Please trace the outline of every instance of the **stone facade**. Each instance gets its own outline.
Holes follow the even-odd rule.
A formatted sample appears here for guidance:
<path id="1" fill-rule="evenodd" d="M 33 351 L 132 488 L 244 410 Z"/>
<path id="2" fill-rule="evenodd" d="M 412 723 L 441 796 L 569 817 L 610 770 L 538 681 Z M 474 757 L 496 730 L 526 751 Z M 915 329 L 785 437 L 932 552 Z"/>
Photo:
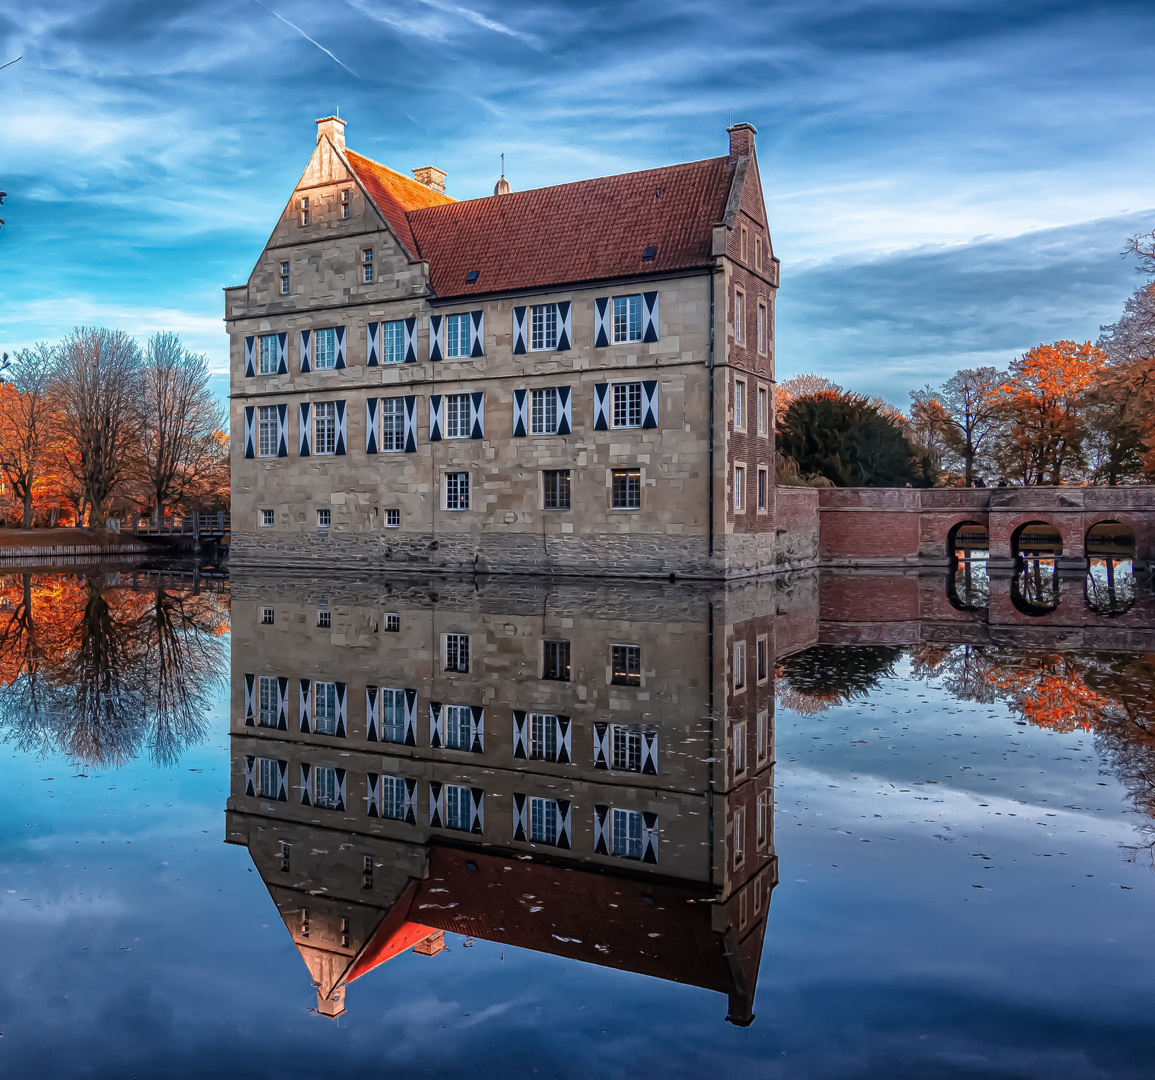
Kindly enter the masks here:
<path id="1" fill-rule="evenodd" d="M 550 280 L 548 250 L 532 287 L 443 298 L 433 294 L 431 265 L 405 236 L 407 217 L 380 192 L 381 176 L 408 201 L 467 217 L 472 206 L 432 193 L 378 165 L 369 177 L 362 160 L 346 151 L 341 121 L 320 121 L 316 149 L 247 284 L 226 290 L 226 322 L 231 342 L 232 564 L 281 568 L 415 565 L 431 570 L 646 576 L 720 577 L 761 573 L 778 567 L 773 466 L 774 296 L 778 281 L 749 125 L 732 129 L 730 158 L 716 160 L 727 185 L 722 219 L 685 223 L 705 237 L 705 258 L 682 269 L 670 267 L 561 286 Z M 621 296 L 645 297 L 646 341 L 598 343 L 599 305 Z M 514 326 L 534 305 L 554 305 L 569 330 L 554 349 L 518 349 Z M 568 424 L 555 434 L 532 434 L 531 401 L 534 390 L 563 392 Z M 383 402 L 401 399 L 407 412 L 406 449 L 381 453 Z M 370 335 L 387 323 L 407 325 L 407 362 L 382 363 L 383 344 Z M 446 335 L 455 314 L 473 319 L 470 355 L 450 358 Z M 322 453 L 317 407 L 337 404 L 340 432 L 331 453 Z M 547 509 L 546 473 L 569 471 L 569 509 Z M 613 413 L 614 385 L 633 383 L 644 397 L 633 419 Z M 341 334 L 335 367 L 320 368 L 311 352 L 329 327 Z M 641 489 L 638 508 L 615 508 L 614 474 Z M 464 429 L 452 432 L 451 399 L 469 394 Z M 461 473 L 468 477 L 469 509 L 453 509 Z M 735 387 L 741 382 L 745 415 L 735 415 Z M 588 244 L 613 244 L 610 238 L 588 237 Z M 662 199 L 661 169 L 652 199 Z M 263 446 L 261 408 L 269 410 Z M 261 349 L 271 341 L 263 375 Z"/>

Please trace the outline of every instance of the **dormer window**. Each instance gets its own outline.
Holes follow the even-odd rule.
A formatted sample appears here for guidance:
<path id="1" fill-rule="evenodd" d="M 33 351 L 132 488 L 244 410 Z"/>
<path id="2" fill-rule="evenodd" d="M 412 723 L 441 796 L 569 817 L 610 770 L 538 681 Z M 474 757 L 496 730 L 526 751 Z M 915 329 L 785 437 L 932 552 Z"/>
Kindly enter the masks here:
<path id="1" fill-rule="evenodd" d="M 301 225 L 306 226 L 310 224 L 310 201 L 309 197 L 302 197 L 301 202 Z"/>
<path id="2" fill-rule="evenodd" d="M 642 261 L 652 261 L 656 259 L 657 251 L 657 247 L 652 245 L 644 248 L 642 255 Z"/>
<path id="3" fill-rule="evenodd" d="M 341 215 L 342 219 L 348 219 L 350 214 L 350 190 L 343 190 L 341 193 Z"/>

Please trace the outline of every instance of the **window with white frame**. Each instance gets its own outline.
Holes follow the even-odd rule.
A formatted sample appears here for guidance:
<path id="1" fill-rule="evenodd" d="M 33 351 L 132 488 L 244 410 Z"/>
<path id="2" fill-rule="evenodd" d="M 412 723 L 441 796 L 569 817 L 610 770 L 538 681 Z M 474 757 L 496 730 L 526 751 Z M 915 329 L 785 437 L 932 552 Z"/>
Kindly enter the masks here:
<path id="1" fill-rule="evenodd" d="M 758 845 L 762 846 L 767 840 L 770 811 L 770 805 L 769 792 L 759 792 L 756 807 L 756 836 Z"/>
<path id="2" fill-rule="evenodd" d="M 279 763 L 276 759 L 258 758 L 257 776 L 258 780 L 258 796 L 266 798 L 277 798 L 280 790 L 280 776 Z"/>
<path id="3" fill-rule="evenodd" d="M 558 755 L 558 724 L 556 715 L 548 714 L 532 713 L 529 718 L 530 738 L 529 757 L 535 760 L 556 762 Z"/>
<path id="4" fill-rule="evenodd" d="M 767 309 L 765 304 L 759 302 L 758 309 L 757 340 L 758 353 L 765 354 L 767 350 Z"/>
<path id="5" fill-rule="evenodd" d="M 470 413 L 471 401 L 471 394 L 446 395 L 444 399 L 445 421 L 444 438 L 469 438 L 471 433 Z"/>
<path id="6" fill-rule="evenodd" d="M 472 794 L 469 788 L 456 785 L 446 785 L 445 791 L 446 803 L 446 828 L 467 831 L 471 830 L 472 822 Z"/>
<path id="7" fill-rule="evenodd" d="M 734 384 L 734 428 L 741 430 L 746 429 L 746 384 L 744 380 L 737 379 Z"/>
<path id="8" fill-rule="evenodd" d="M 744 303 L 745 299 L 744 294 L 740 291 L 736 290 L 735 294 L 734 317 L 734 322 L 735 340 L 740 344 L 745 344 L 744 321 Z"/>
<path id="9" fill-rule="evenodd" d="M 304 227 L 310 224 L 310 197 L 302 197 L 301 202 L 300 217 L 301 223 Z"/>
<path id="10" fill-rule="evenodd" d="M 399 320 L 384 322 L 382 334 L 382 361 L 387 364 L 400 363 L 404 362 L 405 354 L 405 341 L 404 322 Z"/>
<path id="11" fill-rule="evenodd" d="M 640 729 L 623 725 L 611 725 L 612 769 L 622 771 L 641 772 L 643 757 L 643 737 Z"/>
<path id="12" fill-rule="evenodd" d="M 260 621 L 262 625 L 274 625 L 274 608 L 266 606 L 261 608 L 260 616 Z"/>
<path id="13" fill-rule="evenodd" d="M 319 734 L 336 735 L 338 726 L 338 700 L 336 684 L 332 682 L 315 682 L 314 687 L 313 715 L 315 731 Z"/>
<path id="14" fill-rule="evenodd" d="M 611 470 L 611 509 L 641 510 L 641 473 L 639 469 Z"/>
<path id="15" fill-rule="evenodd" d="M 313 451 L 315 455 L 335 455 L 337 436 L 337 419 L 336 402 L 318 402 L 314 408 L 314 428 Z"/>
<path id="16" fill-rule="evenodd" d="M 444 665 L 446 671 L 466 672 L 470 671 L 470 639 L 468 634 L 451 633 L 445 635 L 444 656 Z"/>
<path id="17" fill-rule="evenodd" d="M 404 450 L 405 442 L 405 401 L 403 397 L 380 399 L 380 451 L 385 452 L 400 452 Z"/>
<path id="18" fill-rule="evenodd" d="M 373 249 L 367 248 L 362 250 L 362 261 L 363 283 L 372 283 L 374 279 L 374 254 Z M 346 205 L 345 209 L 347 212 L 348 208 Z"/>
<path id="19" fill-rule="evenodd" d="M 734 472 L 733 508 L 735 512 L 740 512 L 744 510 L 744 500 L 745 468 L 742 466 L 735 466 Z"/>
<path id="20" fill-rule="evenodd" d="M 277 727 L 279 710 L 279 693 L 278 680 L 274 677 L 260 676 L 258 691 L 258 710 L 257 721 L 259 726 L 270 727 Z"/>
<path id="21" fill-rule="evenodd" d="M 769 717 L 768 710 L 764 709 L 757 714 L 756 739 L 758 760 L 762 761 L 767 757 L 769 745 Z"/>
<path id="22" fill-rule="evenodd" d="M 530 837 L 532 842 L 556 845 L 560 828 L 560 811 L 556 800 L 535 797 L 529 799 Z"/>
<path id="23" fill-rule="evenodd" d="M 470 353 L 470 313 L 447 315 L 445 322 L 445 339 L 446 349 L 445 354 L 447 358 L 469 357 Z"/>
<path id="24" fill-rule="evenodd" d="M 405 691 L 401 689 L 391 689 L 385 688 L 380 691 L 380 702 L 383 740 L 387 742 L 404 743 L 407 712 Z"/>
<path id="25" fill-rule="evenodd" d="M 350 215 L 350 191 L 346 189 L 341 192 L 341 219 L 348 219 Z"/>
<path id="26" fill-rule="evenodd" d="M 734 724 L 732 735 L 732 762 L 734 775 L 738 776 L 745 772 L 746 767 L 745 756 L 745 749 L 746 727 L 744 723 Z"/>
<path id="27" fill-rule="evenodd" d="M 449 749 L 464 751 L 472 751 L 476 730 L 472 708 L 468 706 L 460 706 L 450 705 L 445 707 L 445 746 Z"/>
<path id="28" fill-rule="evenodd" d="M 543 435 L 556 434 L 558 428 L 559 408 L 559 396 L 556 388 L 530 390 L 530 435 Z"/>
<path id="29" fill-rule="evenodd" d="M 631 296 L 615 297 L 613 301 L 613 343 L 639 342 L 642 338 L 642 307 L 640 294 Z"/>
<path id="30" fill-rule="evenodd" d="M 331 524 L 331 509 L 318 509 L 318 528 L 329 528 Z"/>
<path id="31" fill-rule="evenodd" d="M 640 428 L 642 424 L 642 382 L 632 382 L 630 383 L 615 383 L 612 387 L 612 399 L 611 420 L 613 428 Z"/>
<path id="32" fill-rule="evenodd" d="M 768 475 L 768 470 L 764 468 L 758 468 L 758 491 L 757 489 L 758 502 L 757 507 L 759 511 L 765 511 L 767 507 Z"/>
<path id="33" fill-rule="evenodd" d="M 745 847 L 744 822 L 744 808 L 738 807 L 734 812 L 732 823 L 732 840 L 733 862 L 735 866 L 739 865 L 744 861 Z"/>
<path id="34" fill-rule="evenodd" d="M 407 787 L 403 778 L 385 775 L 381 779 L 381 794 L 380 813 L 383 818 L 395 820 L 404 820 L 407 797 Z"/>
<path id="35" fill-rule="evenodd" d="M 278 340 L 276 334 L 269 334 L 259 337 L 259 374 L 264 375 L 276 374 L 278 367 Z"/>
<path id="36" fill-rule="evenodd" d="M 385 526 L 388 528 L 399 528 L 401 524 L 401 514 L 399 509 L 386 509 L 385 514 Z"/>
<path id="37" fill-rule="evenodd" d="M 319 610 L 317 616 L 317 624 L 318 628 L 331 628 L 331 612 L 327 610 Z"/>
<path id="38" fill-rule="evenodd" d="M 331 369 L 335 367 L 337 354 L 337 336 L 335 328 L 324 328 L 315 331 L 313 337 L 313 361 L 312 365 L 314 369 Z"/>
<path id="39" fill-rule="evenodd" d="M 290 263 L 286 261 L 282 261 L 280 265 L 281 282 L 281 286 L 280 290 L 282 295 L 288 295 L 290 291 L 289 272 Z"/>
<path id="40" fill-rule="evenodd" d="M 617 685 L 641 685 L 640 646 L 631 644 L 612 644 L 611 649 L 611 683 Z"/>
<path id="41" fill-rule="evenodd" d="M 261 510 L 261 523 L 262 527 L 273 527 L 275 523 L 275 512 L 271 509 L 266 508 Z"/>
<path id="42" fill-rule="evenodd" d="M 532 351 L 551 350 L 557 348 L 559 324 L 558 309 L 557 304 L 533 305 L 531 311 L 531 340 L 530 347 Z"/>
<path id="43" fill-rule="evenodd" d="M 743 689 L 746 684 L 745 659 L 746 651 L 746 643 L 742 641 L 735 641 L 733 648 L 733 684 L 735 690 Z"/>
<path id="44" fill-rule="evenodd" d="M 762 240 L 760 236 L 756 235 L 755 238 L 755 266 L 757 270 L 761 271 L 762 267 Z"/>
<path id="45" fill-rule="evenodd" d="M 614 808 L 612 812 L 611 829 L 612 854 L 619 857 L 635 859 L 641 859 L 643 852 L 643 820 L 641 812 Z"/>
<path id="46" fill-rule="evenodd" d="M 278 447 L 278 440 L 279 426 L 276 406 L 259 406 L 258 411 L 258 454 L 262 457 L 276 456 Z"/>
<path id="47" fill-rule="evenodd" d="M 470 495 L 469 474 L 465 472 L 445 473 L 445 510 L 464 511 L 470 509 Z"/>
<path id="48" fill-rule="evenodd" d="M 766 387 L 759 387 L 757 401 L 757 430 L 759 435 L 766 435 L 768 431 L 769 401 L 769 395 Z"/>
<path id="49" fill-rule="evenodd" d="M 398 613 L 388 613 L 385 617 L 385 628 L 386 632 L 400 632 L 400 617 Z"/>
<path id="50" fill-rule="evenodd" d="M 768 640 L 766 636 L 759 636 L 756 641 L 756 677 L 758 682 L 763 682 L 767 680 L 768 676 Z"/>
<path id="51" fill-rule="evenodd" d="M 319 766 L 313 769 L 313 784 L 314 794 L 313 803 L 316 807 L 324 809 L 341 809 L 340 786 L 335 768 Z"/>

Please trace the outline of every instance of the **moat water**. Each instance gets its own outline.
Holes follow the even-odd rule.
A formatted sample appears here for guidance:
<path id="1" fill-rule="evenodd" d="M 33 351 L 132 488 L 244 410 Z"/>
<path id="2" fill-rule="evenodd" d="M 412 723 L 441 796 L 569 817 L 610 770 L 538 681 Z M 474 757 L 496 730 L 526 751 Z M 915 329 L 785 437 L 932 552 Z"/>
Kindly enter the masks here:
<path id="1" fill-rule="evenodd" d="M 8 1076 L 221 1077 L 337 1076 L 352 1073 L 461 1077 L 1150 1077 L 1155 1030 L 1155 595 L 1129 564 L 1062 580 L 1048 565 L 1002 580 L 965 566 L 951 576 L 804 575 L 732 588 L 419 579 L 205 579 L 122 570 L 0 574 L 0 1068 Z"/>

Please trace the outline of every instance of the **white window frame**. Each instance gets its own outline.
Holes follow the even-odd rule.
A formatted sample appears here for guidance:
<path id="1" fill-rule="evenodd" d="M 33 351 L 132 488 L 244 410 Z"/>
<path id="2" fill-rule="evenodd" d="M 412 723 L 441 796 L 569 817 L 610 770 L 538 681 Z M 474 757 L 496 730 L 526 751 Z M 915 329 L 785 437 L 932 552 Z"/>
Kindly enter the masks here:
<path id="1" fill-rule="evenodd" d="M 260 521 L 261 527 L 265 528 L 274 527 L 275 523 L 275 511 L 268 508 L 261 508 L 260 513 L 261 517 Z"/>
<path id="2" fill-rule="evenodd" d="M 619 642 L 610 644 L 610 677 L 611 685 L 640 686 L 642 678 L 641 646 L 636 644 Z M 614 662 L 614 649 L 633 650 L 623 654 L 625 662 L 622 666 L 624 670 L 624 675 L 622 680 L 618 682 L 614 668 L 618 666 Z M 636 658 L 637 664 L 637 673 L 630 671 L 630 657 Z M 636 681 L 629 680 L 636 674 Z"/>
<path id="3" fill-rule="evenodd" d="M 406 804 L 408 800 L 408 791 L 407 786 L 403 778 L 390 775 L 382 775 L 381 780 L 379 811 L 381 817 L 390 820 L 404 820 L 406 813 Z"/>
<path id="4" fill-rule="evenodd" d="M 757 509 L 759 513 L 768 513 L 768 501 L 769 477 L 768 468 L 760 466 L 757 470 L 757 489 L 756 493 Z"/>
<path id="5" fill-rule="evenodd" d="M 567 469 L 542 470 L 542 510 L 563 512 L 572 510 L 572 470 Z M 552 474 L 555 478 L 555 501 L 557 505 L 548 505 L 546 477 Z M 561 499 L 563 480 L 564 475 L 565 497 L 566 495 L 565 505 L 561 505 Z"/>
<path id="6" fill-rule="evenodd" d="M 331 612 L 328 610 L 318 610 L 317 621 L 317 628 L 331 628 Z"/>
<path id="7" fill-rule="evenodd" d="M 385 511 L 385 528 L 400 528 L 401 524 L 401 512 L 399 508 L 387 508 Z"/>
<path id="8" fill-rule="evenodd" d="M 400 632 L 400 617 L 399 613 L 386 613 L 385 618 L 385 627 L 387 633 Z"/>
<path id="9" fill-rule="evenodd" d="M 733 424 L 736 431 L 746 431 L 746 422 L 747 400 L 746 394 L 747 384 L 745 379 L 735 378 L 734 385 Z"/>
<path id="10" fill-rule="evenodd" d="M 634 512 L 642 510 L 642 491 L 644 484 L 641 468 L 617 468 L 610 470 L 610 508 L 613 510 Z M 637 474 L 636 503 L 629 500 L 629 496 L 634 493 L 631 480 L 627 477 L 625 493 L 627 499 L 623 504 L 618 503 L 615 478 L 619 474 Z"/>
<path id="11" fill-rule="evenodd" d="M 610 751 L 610 766 L 612 770 L 622 772 L 641 773 L 645 756 L 643 733 L 640 728 L 629 725 L 611 724 L 609 733 Z"/>
<path id="12" fill-rule="evenodd" d="M 320 508 L 317 512 L 318 518 L 317 523 L 319 528 L 327 528 L 331 527 L 331 519 L 332 521 L 331 509 L 327 508 Z"/>
<path id="13" fill-rule="evenodd" d="M 325 327 L 313 331 L 312 356 L 311 366 L 313 370 L 330 370 L 335 369 L 338 349 L 336 327 Z"/>
<path id="14" fill-rule="evenodd" d="M 382 329 L 382 345 L 381 356 L 382 362 L 386 364 L 403 363 L 405 358 L 405 327 L 403 319 L 384 322 Z"/>
<path id="15" fill-rule="evenodd" d="M 767 306 L 764 301 L 759 300 L 758 307 L 757 346 L 758 354 L 765 355 L 767 352 L 767 343 L 768 311 Z"/>
<path id="16" fill-rule="evenodd" d="M 445 357 L 448 359 L 469 357 L 471 350 L 471 317 L 468 312 L 448 315 L 445 318 Z"/>
<path id="17" fill-rule="evenodd" d="M 443 670 L 452 672 L 467 673 L 471 670 L 471 650 L 470 635 L 459 633 L 446 633 L 443 637 L 442 657 L 443 661 Z"/>
<path id="18" fill-rule="evenodd" d="M 374 279 L 374 264 L 373 259 L 374 253 L 372 248 L 364 248 L 362 254 L 363 284 L 373 283 Z"/>
<path id="19" fill-rule="evenodd" d="M 745 313 L 745 293 L 739 289 L 735 289 L 734 323 L 735 341 L 740 345 L 745 345 L 744 315 Z"/>
<path id="20" fill-rule="evenodd" d="M 733 509 L 735 514 L 745 513 L 744 494 L 746 467 L 741 464 L 735 464 L 733 474 Z"/>
<path id="21" fill-rule="evenodd" d="M 733 645 L 732 660 L 732 674 L 733 688 L 736 693 L 744 690 L 746 686 L 746 673 L 745 669 L 746 651 L 746 641 L 735 641 Z"/>
<path id="22" fill-rule="evenodd" d="M 530 351 L 556 351 L 561 329 L 562 320 L 556 303 L 550 304 L 532 305 L 530 313 Z"/>
<path id="23" fill-rule="evenodd" d="M 280 703 L 278 678 L 270 676 L 259 676 L 256 691 L 256 726 L 270 728 L 278 727 Z"/>
<path id="24" fill-rule="evenodd" d="M 471 831 L 473 814 L 473 799 L 471 789 L 464 786 L 447 784 L 444 789 L 445 799 L 445 828 L 460 831 Z M 464 814 L 464 824 L 451 824 L 455 810 L 459 816 Z M 456 820 L 461 821 L 460 816 Z"/>
<path id="25" fill-rule="evenodd" d="M 757 434 L 761 436 L 768 436 L 769 407 L 769 387 L 760 384 L 757 388 Z"/>
<path id="26" fill-rule="evenodd" d="M 557 387 L 530 389 L 529 396 L 530 435 L 552 435 L 557 433 L 561 411 L 561 406 Z"/>
<path id="27" fill-rule="evenodd" d="M 313 791 L 313 806 L 320 809 L 340 809 L 340 786 L 336 773 L 336 768 L 328 766 L 314 766 L 312 775 Z"/>
<path id="28" fill-rule="evenodd" d="M 642 298 L 640 293 L 613 298 L 612 318 L 613 344 L 641 342 L 643 336 L 642 317 Z"/>
<path id="29" fill-rule="evenodd" d="M 636 429 L 641 428 L 644 416 L 643 402 L 644 394 L 641 381 L 611 383 L 610 392 L 610 426 L 614 429 Z M 636 422 L 632 422 L 635 415 L 635 403 L 636 405 Z M 622 419 L 619 423 L 619 414 Z"/>
<path id="30" fill-rule="evenodd" d="M 448 511 L 468 511 L 470 507 L 470 474 L 466 471 L 457 471 L 444 473 L 444 508 Z"/>
<path id="31" fill-rule="evenodd" d="M 258 337 L 258 375 L 276 375 L 278 370 L 278 336 L 274 334 L 265 334 Z"/>
<path id="32" fill-rule="evenodd" d="M 258 457 L 276 457 L 278 452 L 279 432 L 279 419 L 276 405 L 272 405 L 258 406 L 257 416 L 258 440 Z"/>
<path id="33" fill-rule="evenodd" d="M 769 743 L 769 714 L 768 709 L 763 709 L 757 713 L 757 738 L 756 751 L 758 760 L 763 761 L 768 757 Z"/>
<path id="34" fill-rule="evenodd" d="M 617 857 L 641 860 L 644 850 L 644 820 L 640 811 L 612 807 L 609 817 L 610 823 L 610 853 Z"/>
<path id="35" fill-rule="evenodd" d="M 443 439 L 470 439 L 472 423 L 472 413 L 471 409 L 472 401 L 470 393 L 445 395 L 443 402 L 443 414 L 444 418 Z"/>
<path id="36" fill-rule="evenodd" d="M 310 199 L 307 195 L 301 198 L 300 211 L 300 222 L 302 226 L 308 226 L 310 223 Z"/>
<path id="37" fill-rule="evenodd" d="M 281 295 L 288 295 L 290 291 L 290 263 L 287 261 L 281 261 L 280 266 L 281 288 Z"/>
<path id="38" fill-rule="evenodd" d="M 733 774 L 736 778 L 746 772 L 746 756 L 745 752 L 746 724 L 742 722 L 734 725 L 732 729 L 732 742 L 731 755 Z"/>
<path id="39" fill-rule="evenodd" d="M 313 431 L 312 452 L 315 456 L 335 456 L 338 430 L 338 423 L 336 401 L 325 402 L 316 402 L 313 407 Z"/>
<path id="40" fill-rule="evenodd" d="M 529 838 L 531 842 L 556 846 L 561 832 L 561 815 L 557 800 L 531 796 L 529 800 L 528 814 L 529 820 Z"/>
<path id="41" fill-rule="evenodd" d="M 555 714 L 539 713 L 530 713 L 527 718 L 528 754 L 529 759 L 556 763 L 561 742 L 559 737 L 558 718 Z"/>
<path id="42" fill-rule="evenodd" d="M 379 429 L 378 450 L 383 453 L 403 452 L 405 447 L 405 400 L 402 396 L 393 398 L 381 398 L 379 402 Z"/>
<path id="43" fill-rule="evenodd" d="M 257 782 L 256 789 L 258 798 L 277 799 L 280 788 L 280 775 L 279 760 L 263 757 L 257 757 Z M 268 780 L 268 787 L 265 786 Z"/>
<path id="44" fill-rule="evenodd" d="M 404 689 L 382 688 L 379 690 L 381 719 L 380 736 L 383 742 L 404 743 L 407 724 L 407 703 Z M 390 710 L 392 714 L 392 722 L 390 722 Z"/>
<path id="45" fill-rule="evenodd" d="M 270 606 L 262 606 L 260 609 L 260 625 L 273 625 L 275 618 L 275 609 Z"/>
<path id="46" fill-rule="evenodd" d="M 472 752 L 477 727 L 471 706 L 453 705 L 444 705 L 445 736 L 443 745 L 446 749 L 461 752 Z"/>
<path id="47" fill-rule="evenodd" d="M 336 736 L 338 723 L 339 701 L 335 682 L 318 681 L 313 684 L 311 709 L 313 730 L 318 734 Z"/>

